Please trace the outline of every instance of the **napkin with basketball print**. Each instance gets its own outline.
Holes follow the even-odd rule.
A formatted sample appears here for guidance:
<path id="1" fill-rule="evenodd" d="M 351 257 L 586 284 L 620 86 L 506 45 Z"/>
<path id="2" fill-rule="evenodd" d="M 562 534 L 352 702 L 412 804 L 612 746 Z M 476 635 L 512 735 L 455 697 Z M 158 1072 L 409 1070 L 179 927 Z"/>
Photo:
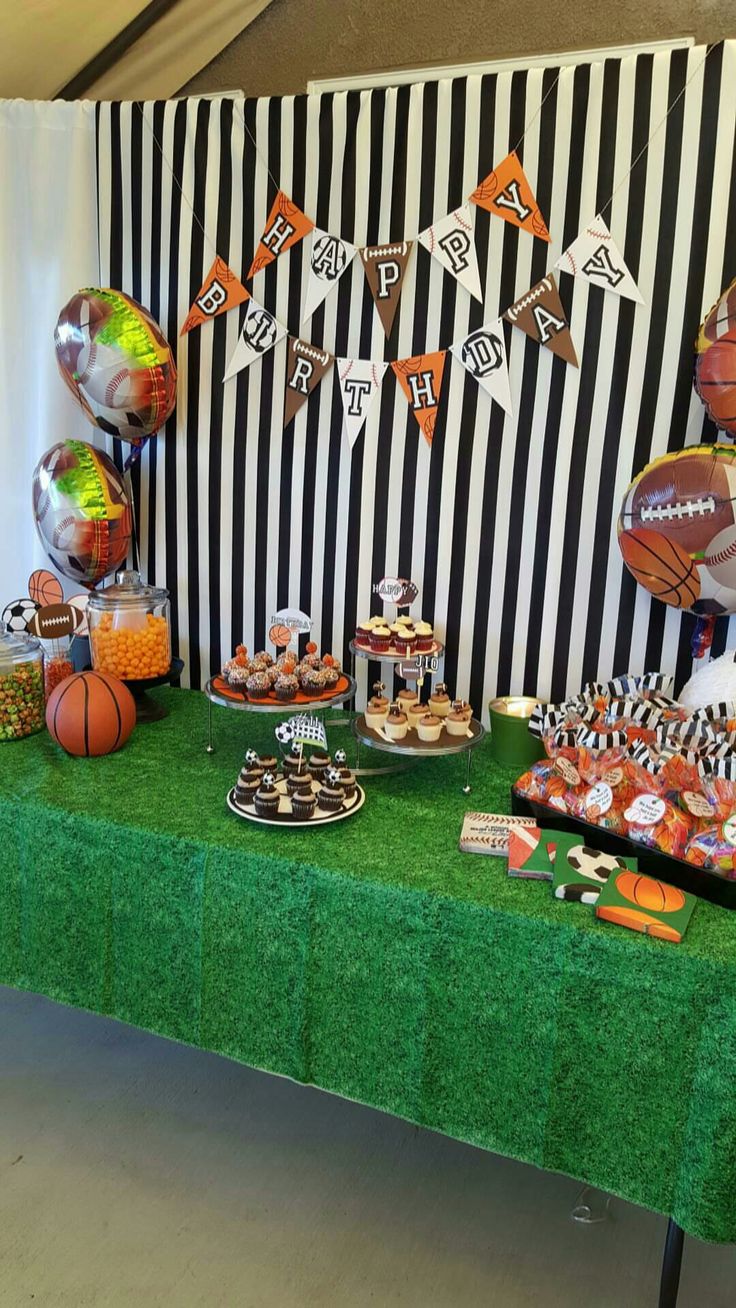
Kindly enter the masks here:
<path id="1" fill-rule="evenodd" d="M 555 833 L 556 846 L 552 884 L 553 893 L 556 898 L 586 904 L 595 904 L 604 886 L 612 874 L 628 870 L 637 871 L 637 859 L 618 856 L 601 852 L 587 845 L 581 836 L 568 833 Z"/>
<path id="2" fill-rule="evenodd" d="M 667 883 L 631 870 L 622 869 L 612 874 L 602 888 L 596 904 L 596 917 L 661 939 L 678 943 L 682 941 L 695 905 L 695 897 Z"/>
<path id="3" fill-rule="evenodd" d="M 511 830 L 509 834 L 508 851 L 508 875 L 525 879 L 552 880 L 556 843 L 559 833 L 540 829 L 539 827 L 523 828 L 519 827 Z"/>

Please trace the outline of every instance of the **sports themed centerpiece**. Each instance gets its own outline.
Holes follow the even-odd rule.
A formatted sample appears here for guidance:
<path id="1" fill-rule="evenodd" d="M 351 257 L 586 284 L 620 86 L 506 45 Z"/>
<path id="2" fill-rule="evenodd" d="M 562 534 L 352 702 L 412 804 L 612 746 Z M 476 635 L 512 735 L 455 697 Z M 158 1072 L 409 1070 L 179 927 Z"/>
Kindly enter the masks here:
<path id="1" fill-rule="evenodd" d="M 216 694 L 235 701 L 274 706 L 296 703 L 307 704 L 318 702 L 328 702 L 346 694 L 351 689 L 351 680 L 342 672 L 340 661 L 329 652 L 319 656 L 316 643 L 311 641 L 306 644 L 304 656 L 300 658 L 295 648 L 287 648 L 274 656 L 264 649 L 251 656 L 244 645 L 237 645 L 234 656 L 225 662 L 220 675 L 212 679 L 211 688 Z M 281 635 L 278 627 L 272 627 L 270 634 L 284 646 L 291 640 L 291 632 L 285 625 Z"/>
<path id="2" fill-rule="evenodd" d="M 253 749 L 248 750 L 236 783 L 227 796 L 228 807 L 238 816 L 252 821 L 288 827 L 302 827 L 339 821 L 357 812 L 364 803 L 365 795 L 348 765 L 345 751 L 337 750 L 333 761 L 328 752 L 325 728 L 320 719 L 308 714 L 298 714 L 279 724 L 274 734 L 284 757 L 260 755 Z"/>

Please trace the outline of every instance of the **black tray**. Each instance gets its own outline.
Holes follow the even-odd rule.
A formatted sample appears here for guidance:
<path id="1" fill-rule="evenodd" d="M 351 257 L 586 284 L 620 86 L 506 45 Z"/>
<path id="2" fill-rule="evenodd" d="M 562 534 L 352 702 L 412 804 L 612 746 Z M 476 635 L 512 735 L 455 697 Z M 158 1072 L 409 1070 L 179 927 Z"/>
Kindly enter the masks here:
<path id="1" fill-rule="evenodd" d="M 678 858 L 666 854 L 586 821 L 561 812 L 538 801 L 527 799 L 511 787 L 511 809 L 515 816 L 533 816 L 539 826 L 576 833 L 584 837 L 590 847 L 607 853 L 636 857 L 641 870 L 700 898 L 730 909 L 736 909 L 736 879 L 727 879 L 705 869 L 696 867 Z"/>

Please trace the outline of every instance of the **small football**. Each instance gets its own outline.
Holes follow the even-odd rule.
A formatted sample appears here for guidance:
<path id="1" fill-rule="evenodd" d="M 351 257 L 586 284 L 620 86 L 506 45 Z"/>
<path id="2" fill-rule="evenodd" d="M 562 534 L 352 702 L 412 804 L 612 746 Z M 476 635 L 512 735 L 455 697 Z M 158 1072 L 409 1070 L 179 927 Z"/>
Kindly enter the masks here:
<path id="1" fill-rule="evenodd" d="M 36 611 L 31 617 L 27 625 L 27 630 L 44 640 L 51 640 L 73 635 L 82 625 L 85 616 L 81 610 L 70 604 L 63 603 L 44 606 Z"/>

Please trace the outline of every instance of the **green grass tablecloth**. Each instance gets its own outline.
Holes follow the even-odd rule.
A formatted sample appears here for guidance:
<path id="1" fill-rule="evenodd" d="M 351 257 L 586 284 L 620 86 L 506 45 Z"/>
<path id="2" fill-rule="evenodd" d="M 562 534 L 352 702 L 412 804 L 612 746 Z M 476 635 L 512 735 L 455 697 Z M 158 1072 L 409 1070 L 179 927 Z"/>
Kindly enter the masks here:
<path id="1" fill-rule="evenodd" d="M 512 773 L 494 766 L 484 744 L 475 752 L 473 795 L 461 794 L 462 760 L 433 760 L 402 776 L 366 779 L 366 807 L 350 821 L 305 832 L 262 828 L 235 818 L 223 802 L 248 746 L 274 750 L 273 718 L 214 708 L 216 755 L 205 755 L 207 702 L 198 692 L 158 691 L 172 711 L 166 721 L 138 727 L 124 751 L 100 760 L 70 760 L 44 735 L 0 746 L 0 983 L 27 988 L 336 1092 L 492 1150 L 565 1173 L 675 1217 L 687 1232 L 715 1241 L 736 1240 L 736 914 L 699 902 L 684 942 L 677 946 L 595 921 L 589 908 L 553 900 L 548 885 L 507 878 L 503 861 L 458 853 L 458 833 L 466 808 L 508 812 Z M 329 745 L 352 747 L 348 731 L 333 729 Z"/>

